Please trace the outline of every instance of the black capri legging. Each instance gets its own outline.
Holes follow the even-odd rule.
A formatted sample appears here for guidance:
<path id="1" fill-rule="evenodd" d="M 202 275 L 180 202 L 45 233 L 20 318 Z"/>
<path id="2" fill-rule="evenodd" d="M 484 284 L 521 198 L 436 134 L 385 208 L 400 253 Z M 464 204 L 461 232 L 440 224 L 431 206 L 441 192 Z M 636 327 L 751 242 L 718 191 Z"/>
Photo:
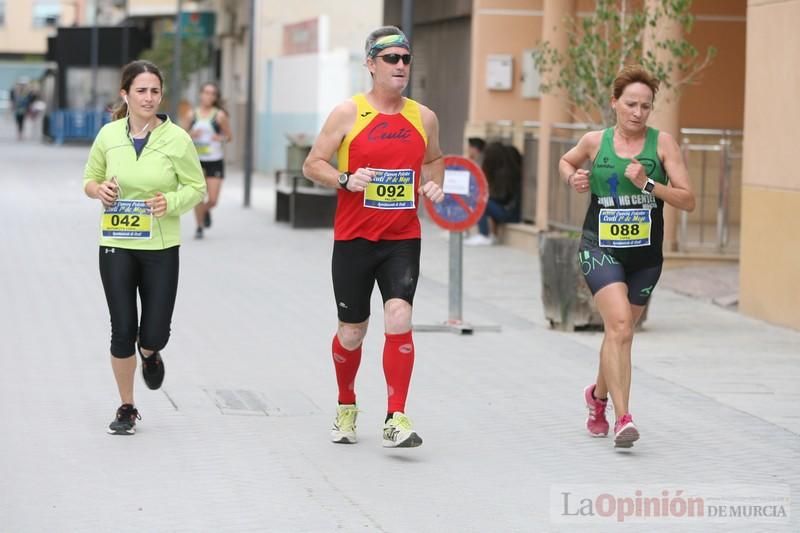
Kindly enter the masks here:
<path id="1" fill-rule="evenodd" d="M 166 347 L 170 334 L 170 325 L 176 297 L 179 269 L 179 246 L 158 250 L 135 250 L 100 246 L 99 267 L 111 319 L 111 356 L 118 358 L 126 358 L 134 355 L 137 336 L 141 348 L 158 351 Z M 138 319 L 137 290 L 142 304 L 141 323 Z"/>

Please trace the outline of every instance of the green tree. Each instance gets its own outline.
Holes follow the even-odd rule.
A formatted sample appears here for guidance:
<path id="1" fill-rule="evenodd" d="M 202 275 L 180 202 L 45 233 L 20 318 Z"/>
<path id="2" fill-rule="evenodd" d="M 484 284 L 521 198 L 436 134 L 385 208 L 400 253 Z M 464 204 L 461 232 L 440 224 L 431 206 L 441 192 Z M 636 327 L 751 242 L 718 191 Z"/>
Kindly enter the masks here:
<path id="1" fill-rule="evenodd" d="M 691 0 L 661 0 L 656 9 L 648 9 L 643 0 L 632 2 L 628 0 L 597 0 L 594 12 L 579 22 L 570 16 L 566 21 L 568 44 L 566 54 L 561 54 L 547 42 L 542 42 L 533 55 L 537 67 L 542 75 L 541 91 L 547 93 L 557 89 L 562 90 L 574 109 L 570 112 L 576 120 L 594 123 L 599 116 L 606 126 L 615 122 L 614 113 L 609 104 L 612 94 L 613 79 L 625 64 L 638 63 L 662 81 L 662 86 L 677 91 L 697 79 L 700 72 L 709 66 L 716 54 L 715 47 L 709 47 L 703 57 L 691 43 L 683 39 L 665 39 L 654 42 L 655 49 L 667 51 L 666 60 L 659 60 L 653 50 L 643 51 L 644 34 L 665 23 L 678 23 L 684 34 L 690 32 L 694 19 L 690 12 Z"/>
<path id="2" fill-rule="evenodd" d="M 187 82 L 191 74 L 203 67 L 208 65 L 210 61 L 210 47 L 207 39 L 194 35 L 183 35 L 181 44 L 180 81 L 182 88 Z M 157 65 L 162 71 L 165 77 L 164 97 L 169 100 L 171 96 L 170 85 L 174 59 L 174 34 L 163 34 L 157 38 L 153 47 L 142 53 L 142 59 L 150 61 Z"/>

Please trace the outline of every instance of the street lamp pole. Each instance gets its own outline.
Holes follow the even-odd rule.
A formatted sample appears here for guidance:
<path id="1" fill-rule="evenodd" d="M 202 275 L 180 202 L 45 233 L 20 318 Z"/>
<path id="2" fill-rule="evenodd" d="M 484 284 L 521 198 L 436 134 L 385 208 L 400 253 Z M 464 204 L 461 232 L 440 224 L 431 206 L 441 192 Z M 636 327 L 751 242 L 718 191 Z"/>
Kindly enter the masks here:
<path id="1" fill-rule="evenodd" d="M 255 7 L 255 0 L 250 0 L 249 11 L 249 17 L 250 23 L 248 41 L 248 55 L 247 98 L 245 120 L 244 159 L 243 165 L 244 175 L 244 207 L 249 207 L 251 202 L 251 193 L 253 162 L 253 126 L 254 104 L 253 100 L 254 86 L 254 67 L 255 29 L 257 24 L 255 16 L 256 12 Z"/>
<path id="2" fill-rule="evenodd" d="M 96 111 L 98 107 L 98 93 L 97 89 L 98 77 L 99 51 L 99 29 L 98 25 L 99 5 L 99 0 L 94 0 L 93 17 L 91 33 L 91 49 L 90 54 L 91 76 L 90 107 L 92 111 Z"/>
<path id="3" fill-rule="evenodd" d="M 413 22 L 414 0 L 402 0 L 402 13 L 401 22 L 402 30 L 405 34 L 408 40 L 412 45 L 412 51 L 413 49 Z M 407 97 L 411 97 L 411 76 L 410 74 L 404 94 Z"/>
<path id="4" fill-rule="evenodd" d="M 172 74 L 172 82 L 170 102 L 171 114 L 173 121 L 179 122 L 178 112 L 178 108 L 180 97 L 180 84 L 182 33 L 182 0 L 177 0 L 177 11 L 174 26 L 174 52 Z"/>

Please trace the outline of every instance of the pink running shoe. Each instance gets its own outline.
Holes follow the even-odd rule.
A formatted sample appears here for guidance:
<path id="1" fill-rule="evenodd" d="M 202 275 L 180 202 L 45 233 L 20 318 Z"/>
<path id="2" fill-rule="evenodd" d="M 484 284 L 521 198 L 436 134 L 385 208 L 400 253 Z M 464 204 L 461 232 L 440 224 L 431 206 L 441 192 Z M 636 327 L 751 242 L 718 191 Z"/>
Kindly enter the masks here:
<path id="1" fill-rule="evenodd" d="M 640 435 L 632 419 L 631 413 L 627 413 L 616 421 L 614 430 L 615 432 L 615 439 L 614 443 L 616 448 L 628 448 L 632 447 L 634 442 L 639 439 Z"/>
<path id="2" fill-rule="evenodd" d="M 587 431 L 594 437 L 606 437 L 609 430 L 609 424 L 606 418 L 605 413 L 608 401 L 599 400 L 595 399 L 593 395 L 596 385 L 592 384 L 584 388 L 584 397 L 586 406 L 589 410 L 589 414 L 586 423 Z"/>

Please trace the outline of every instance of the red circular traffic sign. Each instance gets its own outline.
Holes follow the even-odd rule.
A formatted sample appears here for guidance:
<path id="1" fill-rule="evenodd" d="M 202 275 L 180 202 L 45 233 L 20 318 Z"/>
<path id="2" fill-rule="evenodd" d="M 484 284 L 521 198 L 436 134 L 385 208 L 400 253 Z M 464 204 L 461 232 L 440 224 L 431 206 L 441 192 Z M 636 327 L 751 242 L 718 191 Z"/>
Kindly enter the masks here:
<path id="1" fill-rule="evenodd" d="M 446 170 L 445 181 L 452 182 L 453 187 L 445 187 L 445 198 L 440 204 L 433 204 L 426 196 L 424 202 L 428 213 L 437 225 L 452 232 L 458 232 L 463 231 L 475 225 L 484 213 L 488 199 L 488 184 L 484 174 L 479 166 L 469 159 L 461 156 L 449 155 L 444 157 Z M 463 179 L 467 177 L 462 172 L 468 172 L 468 187 L 464 187 Z M 458 176 L 452 174 L 452 180 L 448 180 L 447 172 L 459 172 Z M 452 192 L 456 189 L 464 192 Z"/>

